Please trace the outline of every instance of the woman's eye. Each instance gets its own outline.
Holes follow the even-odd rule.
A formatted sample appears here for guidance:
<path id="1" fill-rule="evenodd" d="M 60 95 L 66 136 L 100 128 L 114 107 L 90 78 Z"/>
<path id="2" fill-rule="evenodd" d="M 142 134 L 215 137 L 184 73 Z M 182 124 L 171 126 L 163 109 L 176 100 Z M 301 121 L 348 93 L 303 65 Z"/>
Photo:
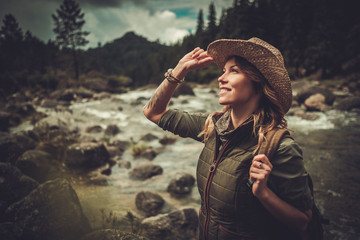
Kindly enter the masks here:
<path id="1" fill-rule="evenodd" d="M 231 69 L 231 72 L 239 73 L 238 72 L 236 69 Z"/>

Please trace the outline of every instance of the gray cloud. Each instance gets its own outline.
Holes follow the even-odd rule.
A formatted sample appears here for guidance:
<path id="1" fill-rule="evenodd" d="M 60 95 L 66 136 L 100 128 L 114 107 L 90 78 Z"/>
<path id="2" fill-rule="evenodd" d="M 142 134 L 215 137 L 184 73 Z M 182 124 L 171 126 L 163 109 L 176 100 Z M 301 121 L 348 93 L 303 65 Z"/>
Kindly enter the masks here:
<path id="1" fill-rule="evenodd" d="M 86 23 L 83 28 L 91 33 L 88 37 L 90 41 L 89 46 L 96 46 L 98 42 L 104 43 L 120 37 L 127 31 L 134 31 L 150 40 L 154 40 L 158 39 L 162 42 L 168 42 L 175 41 L 182 38 L 186 32 L 195 28 L 196 24 L 196 17 L 200 8 L 204 9 L 205 21 L 209 4 L 213 1 L 216 7 L 219 16 L 222 7 L 228 7 L 232 5 L 233 0 L 125 0 L 76 0 L 85 14 Z M 0 0 L 0 18 L 3 19 L 5 15 L 10 13 L 15 16 L 24 32 L 28 30 L 45 42 L 55 38 L 53 31 L 54 24 L 51 16 L 60 6 L 63 0 Z"/>
<path id="2" fill-rule="evenodd" d="M 80 6 L 81 7 L 85 6 L 90 7 L 120 7 L 124 4 L 130 3 L 136 5 L 143 5 L 148 1 L 146 0 L 75 0 Z M 57 3 L 60 5 L 61 4 L 63 0 L 47 0 L 49 1 Z"/>

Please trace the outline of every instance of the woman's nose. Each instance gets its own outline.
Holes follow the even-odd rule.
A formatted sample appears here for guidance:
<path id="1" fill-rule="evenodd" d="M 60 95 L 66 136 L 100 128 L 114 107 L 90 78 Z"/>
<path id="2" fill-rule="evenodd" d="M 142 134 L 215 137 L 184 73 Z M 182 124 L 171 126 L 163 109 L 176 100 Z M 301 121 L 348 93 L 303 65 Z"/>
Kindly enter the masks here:
<path id="1" fill-rule="evenodd" d="M 224 73 L 218 78 L 218 82 L 224 82 L 225 80 L 225 73 Z"/>

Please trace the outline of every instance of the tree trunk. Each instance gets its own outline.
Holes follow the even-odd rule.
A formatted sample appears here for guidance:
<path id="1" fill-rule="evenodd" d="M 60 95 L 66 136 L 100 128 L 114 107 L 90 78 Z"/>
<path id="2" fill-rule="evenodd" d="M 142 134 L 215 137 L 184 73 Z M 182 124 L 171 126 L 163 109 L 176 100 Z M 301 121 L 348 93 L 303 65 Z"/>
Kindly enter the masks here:
<path id="1" fill-rule="evenodd" d="M 72 46 L 73 58 L 74 63 L 75 75 L 75 79 L 78 80 L 79 78 L 79 69 L 77 55 L 76 50 L 74 46 Z"/>

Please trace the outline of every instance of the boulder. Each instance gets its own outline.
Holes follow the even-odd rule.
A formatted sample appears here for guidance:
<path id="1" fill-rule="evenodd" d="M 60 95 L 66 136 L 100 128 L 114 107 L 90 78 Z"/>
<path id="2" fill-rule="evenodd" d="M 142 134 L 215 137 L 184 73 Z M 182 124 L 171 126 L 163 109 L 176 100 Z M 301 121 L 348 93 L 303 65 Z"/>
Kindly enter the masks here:
<path id="1" fill-rule="evenodd" d="M 36 112 L 34 107 L 31 103 L 27 102 L 22 102 L 24 103 L 8 103 L 5 107 L 6 111 L 11 113 L 19 115 L 22 117 L 26 117 Z"/>
<path id="2" fill-rule="evenodd" d="M 107 150 L 110 156 L 110 157 L 115 158 L 113 157 L 121 156 L 123 153 L 123 151 L 116 146 L 108 145 L 107 143 L 106 148 Z"/>
<path id="3" fill-rule="evenodd" d="M 186 173 L 177 173 L 171 180 L 167 188 L 167 190 L 170 194 L 175 196 L 179 196 L 190 193 L 195 182 L 195 178 L 190 174 Z"/>
<path id="4" fill-rule="evenodd" d="M 117 125 L 113 124 L 109 124 L 111 125 L 108 125 L 105 131 L 105 134 L 108 135 L 115 135 L 119 133 L 120 131 L 120 130 Z"/>
<path id="5" fill-rule="evenodd" d="M 95 92 L 102 92 L 107 91 L 109 90 L 107 86 L 107 81 L 105 79 L 101 78 L 87 78 L 83 84 L 84 87 L 91 90 Z"/>
<path id="6" fill-rule="evenodd" d="M 108 152 L 103 143 L 85 142 L 80 143 L 76 143 L 71 145 L 67 147 L 64 160 L 67 166 L 76 168 L 79 167 L 83 167 L 91 169 L 92 168 L 96 168 L 104 165 L 109 162 L 110 156 Z"/>
<path id="7" fill-rule="evenodd" d="M 164 199 L 157 193 L 156 192 L 148 191 L 140 191 L 136 196 L 135 202 L 136 204 L 137 209 L 145 213 L 146 216 L 154 216 L 158 214 L 161 210 L 165 203 Z"/>
<path id="8" fill-rule="evenodd" d="M 92 98 L 93 94 L 93 92 L 89 90 L 85 89 L 60 89 L 53 92 L 49 95 L 49 98 L 55 99 L 63 101 L 71 101 L 75 100 L 79 98 Z"/>
<path id="9" fill-rule="evenodd" d="M 165 145 L 174 144 L 176 142 L 176 138 L 175 137 L 171 137 L 165 136 L 163 138 L 159 140 L 159 143 L 163 144 L 161 145 Z"/>
<path id="10" fill-rule="evenodd" d="M 325 96 L 319 93 L 312 95 L 309 97 L 304 101 L 304 105 L 306 106 L 307 110 L 314 111 L 321 111 L 325 106 Z"/>
<path id="11" fill-rule="evenodd" d="M 28 194 L 37 187 L 38 187 L 39 183 L 33 179 L 23 174 L 18 168 L 14 166 L 9 163 L 4 163 L 0 162 L 0 221 L 6 208 L 13 203 L 18 201 L 25 197 Z"/>
<path id="12" fill-rule="evenodd" d="M 64 118 L 54 116 L 51 116 L 44 118 L 37 122 L 34 127 L 34 132 L 35 132 L 41 136 L 44 135 L 48 134 L 48 131 L 51 130 L 58 129 L 66 132 L 69 131 L 69 125 L 66 119 Z"/>
<path id="13" fill-rule="evenodd" d="M 300 104 L 304 103 L 305 100 L 311 96 L 320 93 L 318 94 L 322 94 L 325 98 L 325 104 L 326 104 L 331 106 L 335 100 L 336 97 L 333 93 L 333 92 L 328 89 L 318 87 L 314 86 L 316 87 L 311 87 L 303 89 L 296 94 L 295 98 L 299 103 Z"/>
<path id="14" fill-rule="evenodd" d="M 195 96 L 195 94 L 192 88 L 188 83 L 184 82 L 185 83 L 180 84 L 176 89 L 173 95 L 173 97 L 177 97 L 181 95 L 188 95 Z"/>
<path id="15" fill-rule="evenodd" d="M 66 107 L 70 106 L 70 103 L 65 101 L 58 100 L 52 99 L 44 99 L 40 102 L 40 106 L 44 108 L 56 108 L 57 106 L 61 106 Z"/>
<path id="16" fill-rule="evenodd" d="M 131 145 L 130 141 L 127 141 L 117 140 L 108 145 L 115 146 L 117 147 L 119 151 L 123 152 Z"/>
<path id="17" fill-rule="evenodd" d="M 35 148 L 37 143 L 36 139 L 29 135 L 28 132 L 21 132 L 12 134 L 1 132 L 0 133 L 0 162 L 9 162 L 14 164 L 18 157 L 26 151 L 30 149 L 34 149 Z"/>
<path id="18" fill-rule="evenodd" d="M 152 217 L 145 218 L 141 223 L 142 235 L 149 238 L 151 240 L 171 240 L 175 239 L 178 240 L 186 240 L 197 239 L 198 217 L 196 211 L 192 208 L 183 208 L 185 209 L 176 210 L 171 212 L 167 214 L 162 214 Z"/>
<path id="19" fill-rule="evenodd" d="M 92 126 L 85 129 L 85 132 L 88 133 L 99 133 L 103 131 L 102 127 L 98 125 L 94 126 Z"/>
<path id="20" fill-rule="evenodd" d="M 9 221 L 17 223 L 22 229 L 27 229 L 32 238 L 30 239 L 47 239 L 60 240 L 66 239 L 71 240 L 75 240 L 90 232 L 90 225 L 81 208 L 79 200 L 75 192 L 69 183 L 63 179 L 55 179 L 47 182 L 41 185 L 21 200 L 9 206 L 5 212 L 5 218 Z M 29 239 L 25 237 L 24 239 Z"/>
<path id="21" fill-rule="evenodd" d="M 27 175 L 41 183 L 45 182 L 45 181 L 57 178 L 61 176 L 64 170 L 60 162 L 55 160 L 52 155 L 41 150 L 35 149 L 33 150 L 29 150 L 23 153 L 17 160 L 15 164 L 23 173 Z"/>
<path id="22" fill-rule="evenodd" d="M 140 156 L 149 160 L 153 160 L 157 155 L 157 152 L 151 147 L 148 148 L 144 151 L 142 152 Z"/>
<path id="23" fill-rule="evenodd" d="M 147 133 L 147 134 L 141 137 L 140 139 L 141 141 L 145 141 L 149 142 L 150 141 L 156 140 L 159 138 L 151 133 Z"/>
<path id="24" fill-rule="evenodd" d="M 148 239 L 139 235 L 131 233 L 119 231 L 118 229 L 101 229 L 103 230 L 98 230 L 90 233 L 81 238 L 80 240 L 115 240 L 113 239 L 120 240 L 148 240 Z"/>
<path id="25" fill-rule="evenodd" d="M 146 162 L 144 163 L 142 163 L 136 166 L 131 170 L 129 172 L 130 177 L 134 178 L 135 179 L 144 180 L 152 177 L 153 176 L 159 175 L 162 174 L 163 170 L 161 167 L 161 166 Z"/>
<path id="26" fill-rule="evenodd" d="M 352 97 L 350 97 L 340 100 L 335 106 L 336 109 L 344 111 L 348 111 L 354 108 L 360 108 L 360 97 L 356 96 Z"/>
<path id="27" fill-rule="evenodd" d="M 11 121 L 12 117 L 10 113 L 2 111 L 0 111 L 0 131 L 7 131 L 8 129 L 11 125 Z"/>

